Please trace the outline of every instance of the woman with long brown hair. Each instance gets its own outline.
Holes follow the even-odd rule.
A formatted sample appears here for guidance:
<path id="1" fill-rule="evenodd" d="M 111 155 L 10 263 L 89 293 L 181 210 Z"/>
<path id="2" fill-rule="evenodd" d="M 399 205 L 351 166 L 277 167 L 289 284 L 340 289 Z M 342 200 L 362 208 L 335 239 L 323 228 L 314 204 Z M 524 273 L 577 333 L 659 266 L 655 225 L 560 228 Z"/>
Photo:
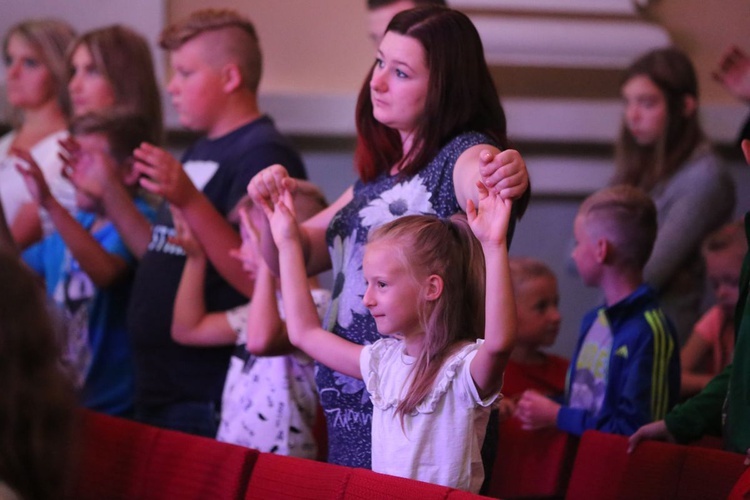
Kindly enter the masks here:
<path id="1" fill-rule="evenodd" d="M 700 245 L 705 236 L 732 218 L 735 204 L 735 190 L 733 181 L 708 142 L 700 124 L 697 78 L 692 63 L 683 52 L 675 48 L 665 48 L 652 51 L 640 57 L 626 70 L 621 90 L 625 106 L 621 134 L 616 146 L 616 169 L 612 184 L 624 183 L 642 188 L 651 195 L 657 205 L 659 229 L 654 249 L 644 271 L 644 279 L 658 290 L 662 307 L 675 324 L 680 338 L 683 343 L 700 313 L 704 283 L 704 269 L 700 253 Z"/>

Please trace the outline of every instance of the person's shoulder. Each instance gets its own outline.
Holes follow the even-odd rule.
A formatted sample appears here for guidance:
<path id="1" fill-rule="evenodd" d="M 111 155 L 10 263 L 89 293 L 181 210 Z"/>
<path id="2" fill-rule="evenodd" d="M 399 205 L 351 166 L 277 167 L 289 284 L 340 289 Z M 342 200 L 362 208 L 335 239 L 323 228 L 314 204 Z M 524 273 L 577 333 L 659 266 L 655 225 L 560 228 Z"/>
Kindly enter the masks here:
<path id="1" fill-rule="evenodd" d="M 634 341 L 654 341 L 657 337 L 664 340 L 670 338 L 674 339 L 676 335 L 673 325 L 662 309 L 655 291 L 649 285 L 643 285 L 629 297 L 628 306 L 621 311 L 618 331 Z"/>
<path id="2" fill-rule="evenodd" d="M 251 161 L 278 163 L 284 164 L 292 176 L 306 178 L 301 157 L 289 139 L 277 129 L 272 119 L 268 115 L 263 115 L 230 133 L 231 139 L 226 146 L 234 151 L 232 156 L 244 163 Z"/>
<path id="3" fill-rule="evenodd" d="M 690 182 L 701 183 L 705 182 L 710 184 L 730 175 L 725 164 L 713 148 L 707 141 L 697 146 L 690 157 L 686 160 L 678 172 L 674 175 L 674 180 L 683 179 Z"/>
<path id="4" fill-rule="evenodd" d="M 488 135 L 484 133 L 476 131 L 468 131 L 459 134 L 450 139 L 445 145 L 444 149 L 457 149 L 462 151 L 470 148 L 471 147 L 483 144 L 489 144 L 495 146 L 497 146 L 496 142 Z"/>

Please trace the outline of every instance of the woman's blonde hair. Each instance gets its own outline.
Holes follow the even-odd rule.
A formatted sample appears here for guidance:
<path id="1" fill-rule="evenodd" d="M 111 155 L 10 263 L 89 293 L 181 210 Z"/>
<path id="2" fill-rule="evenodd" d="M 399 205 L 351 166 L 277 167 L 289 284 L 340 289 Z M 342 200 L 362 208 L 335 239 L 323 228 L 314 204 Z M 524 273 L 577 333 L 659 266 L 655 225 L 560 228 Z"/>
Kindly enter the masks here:
<path id="1" fill-rule="evenodd" d="M 78 47 L 85 46 L 89 51 L 96 67 L 112 86 L 115 96 L 115 109 L 118 113 L 138 115 L 142 116 L 150 125 L 149 142 L 160 144 L 163 139 L 163 119 L 160 93 L 155 74 L 151 51 L 145 38 L 130 28 L 120 25 L 113 25 L 87 32 L 79 37 L 72 45 L 68 53 L 68 63 L 70 67 L 73 54 Z"/>
<path id="2" fill-rule="evenodd" d="M 8 57 L 8 45 L 11 37 L 15 35 L 20 36 L 38 52 L 41 61 L 51 74 L 58 105 L 65 116 L 70 117 L 71 107 L 67 86 L 69 74 L 65 55 L 70 44 L 75 38 L 75 31 L 70 25 L 63 21 L 55 19 L 32 19 L 23 21 L 11 27 L 7 32 L 3 41 L 3 54 L 6 61 Z M 13 110 L 12 122 L 14 126 L 20 126 L 22 119 L 22 110 Z"/>
<path id="3" fill-rule="evenodd" d="M 484 257 L 480 244 L 471 231 L 465 216 L 459 214 L 447 219 L 424 215 L 412 215 L 399 218 L 374 230 L 368 238 L 368 245 L 387 243 L 395 256 L 414 280 L 437 274 L 443 281 L 443 291 L 436 300 L 428 300 L 422 296 L 417 298 L 417 307 L 421 325 L 425 333 L 423 348 L 413 367 L 408 393 L 396 410 L 402 422 L 405 415 L 410 415 L 429 393 L 444 362 L 459 346 L 484 336 Z"/>

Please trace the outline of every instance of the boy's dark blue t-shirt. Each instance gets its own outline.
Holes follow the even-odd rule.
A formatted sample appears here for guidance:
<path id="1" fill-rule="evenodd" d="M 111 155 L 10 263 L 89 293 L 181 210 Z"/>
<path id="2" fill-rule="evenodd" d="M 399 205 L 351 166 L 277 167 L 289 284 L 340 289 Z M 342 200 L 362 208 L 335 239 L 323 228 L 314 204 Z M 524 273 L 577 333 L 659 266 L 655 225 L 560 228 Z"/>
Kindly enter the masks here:
<path id="1" fill-rule="evenodd" d="M 182 402 L 215 402 L 218 409 L 229 358 L 234 346 L 218 347 L 192 347 L 179 345 L 171 339 L 171 326 L 174 303 L 185 260 L 184 250 L 168 241 L 175 233 L 167 202 L 159 207 L 152 231 L 152 240 L 137 269 L 128 314 L 128 326 L 131 333 L 136 367 L 136 409 Z M 185 152 L 182 161 L 191 178 L 222 215 L 226 216 L 244 194 L 249 180 L 262 169 L 276 163 L 284 165 L 292 177 L 307 178 L 300 156 L 277 130 L 270 118 L 264 116 L 218 139 L 202 138 Z M 248 300 L 236 291 L 209 265 L 205 287 L 206 308 L 209 312 L 227 310 Z"/>

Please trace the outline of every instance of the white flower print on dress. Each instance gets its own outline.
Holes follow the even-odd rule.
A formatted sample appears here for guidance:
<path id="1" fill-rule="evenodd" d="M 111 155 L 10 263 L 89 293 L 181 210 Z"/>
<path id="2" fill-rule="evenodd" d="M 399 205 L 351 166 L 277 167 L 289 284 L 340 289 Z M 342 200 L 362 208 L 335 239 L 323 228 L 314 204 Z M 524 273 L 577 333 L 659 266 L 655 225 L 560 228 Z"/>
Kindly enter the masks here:
<path id="1" fill-rule="evenodd" d="M 362 396 L 361 401 L 362 404 L 366 403 L 370 398 L 369 394 L 366 390 L 365 382 L 363 380 L 347 376 L 338 372 L 333 372 L 333 376 L 337 387 L 339 387 L 342 392 L 346 394 L 354 394 L 361 393 Z"/>
<path id="2" fill-rule="evenodd" d="M 436 213 L 431 202 L 432 194 L 423 183 L 420 176 L 415 176 L 410 180 L 397 184 L 390 189 L 382 193 L 379 198 L 374 199 L 359 212 L 363 227 L 374 228 L 406 215 L 415 214 L 432 214 Z"/>
<path id="3" fill-rule="evenodd" d="M 337 236 L 332 244 L 333 284 L 331 309 L 327 317 L 327 329 L 332 331 L 334 319 L 342 327 L 346 328 L 350 326 L 353 319 L 353 313 L 364 315 L 368 312 L 362 301 L 366 288 L 365 282 L 362 271 L 363 251 L 363 246 L 356 243 L 356 230 L 343 240 Z"/>

